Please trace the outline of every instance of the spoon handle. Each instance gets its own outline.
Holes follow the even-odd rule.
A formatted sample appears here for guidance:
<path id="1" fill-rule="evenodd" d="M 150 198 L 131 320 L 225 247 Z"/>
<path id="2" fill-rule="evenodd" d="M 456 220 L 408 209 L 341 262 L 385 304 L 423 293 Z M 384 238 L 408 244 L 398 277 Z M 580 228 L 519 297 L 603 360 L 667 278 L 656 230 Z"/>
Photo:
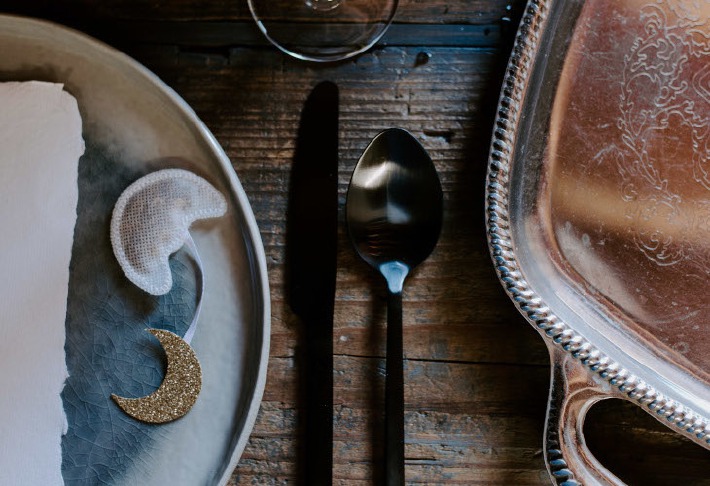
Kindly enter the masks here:
<path id="1" fill-rule="evenodd" d="M 387 343 L 386 368 L 385 403 L 385 470 L 387 486 L 404 486 L 404 400 L 403 377 L 403 345 L 402 312 L 402 292 L 388 291 Z"/>

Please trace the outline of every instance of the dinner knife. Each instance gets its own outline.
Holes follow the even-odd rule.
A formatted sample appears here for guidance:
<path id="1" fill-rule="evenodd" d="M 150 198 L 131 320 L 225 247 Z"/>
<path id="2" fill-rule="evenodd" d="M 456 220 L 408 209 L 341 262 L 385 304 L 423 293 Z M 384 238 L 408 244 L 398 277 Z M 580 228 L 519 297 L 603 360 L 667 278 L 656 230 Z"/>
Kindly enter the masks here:
<path id="1" fill-rule="evenodd" d="M 333 393 L 333 317 L 336 280 L 338 220 L 338 88 L 333 82 L 320 82 L 310 93 L 302 110 L 291 175 L 287 220 L 287 266 L 288 298 L 291 309 L 301 319 L 302 343 L 297 354 L 297 364 L 300 368 L 301 396 L 304 415 L 301 420 L 304 443 L 300 459 L 301 475 L 304 486 L 332 485 Z"/>

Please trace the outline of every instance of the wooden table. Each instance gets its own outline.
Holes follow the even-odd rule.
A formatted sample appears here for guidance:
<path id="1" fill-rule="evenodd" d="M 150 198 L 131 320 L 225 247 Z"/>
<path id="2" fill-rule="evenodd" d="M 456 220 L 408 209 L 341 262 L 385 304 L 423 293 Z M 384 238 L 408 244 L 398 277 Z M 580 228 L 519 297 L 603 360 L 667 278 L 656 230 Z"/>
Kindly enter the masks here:
<path id="1" fill-rule="evenodd" d="M 266 43 L 251 20 L 245 0 L 5 0 L 3 10 L 55 20 L 84 31 L 133 55 L 185 98 L 225 148 L 250 199 L 260 227 L 268 261 L 273 311 L 271 355 L 265 394 L 256 426 L 230 484 L 291 484 L 296 481 L 298 444 L 294 345 L 302 329 L 284 299 L 284 230 L 288 183 L 300 110 L 309 91 L 319 80 L 333 80 L 340 86 L 340 201 L 343 206 L 349 176 L 362 150 L 378 131 L 395 125 L 410 130 L 428 149 L 438 168 L 445 192 L 445 223 L 436 252 L 408 280 L 404 295 L 407 482 L 427 484 L 549 484 L 543 460 L 542 439 L 548 380 L 548 358 L 542 341 L 517 312 L 500 287 L 489 259 L 484 226 L 483 193 L 488 147 L 496 103 L 507 58 L 524 4 L 523 0 L 401 0 L 395 23 L 376 48 L 354 60 L 325 66 L 291 60 Z M 382 280 L 353 254 L 341 224 L 335 321 L 335 465 L 333 473 L 336 484 L 380 484 L 381 477 L 385 296 Z M 642 411 L 627 404 L 610 402 L 595 407 L 588 422 L 587 443 L 602 461 L 630 484 L 708 484 L 708 453 L 665 429 Z"/>

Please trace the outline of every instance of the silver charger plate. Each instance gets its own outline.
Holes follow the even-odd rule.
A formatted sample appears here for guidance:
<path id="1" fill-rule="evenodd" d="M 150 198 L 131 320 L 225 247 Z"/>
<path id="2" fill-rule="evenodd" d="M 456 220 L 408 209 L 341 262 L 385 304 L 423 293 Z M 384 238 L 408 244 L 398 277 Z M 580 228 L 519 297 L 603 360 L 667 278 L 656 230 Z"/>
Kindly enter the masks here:
<path id="1" fill-rule="evenodd" d="M 66 484 L 126 484 L 185 485 L 226 483 L 244 448 L 255 421 L 264 388 L 270 336 L 270 303 L 265 257 L 257 225 L 246 196 L 226 154 L 192 109 L 172 90 L 131 58 L 85 35 L 48 22 L 0 15 L 0 81 L 40 80 L 60 83 L 77 99 L 82 118 L 86 152 L 80 162 L 78 215 L 72 259 L 66 328 L 66 357 L 70 374 L 63 395 L 69 430 L 62 440 L 64 480 Z M 111 392 L 130 397 L 147 395 L 159 385 L 164 371 L 164 354 L 144 329 L 152 326 L 184 333 L 193 315 L 197 288 L 195 269 L 180 251 L 171 260 L 175 283 L 170 293 L 158 299 L 146 295 L 126 281 L 112 256 L 108 235 L 109 214 L 122 190 L 142 175 L 164 168 L 184 168 L 206 178 L 227 197 L 229 209 L 225 217 L 196 224 L 191 230 L 204 266 L 206 287 L 201 317 L 192 343 L 203 369 L 203 389 L 195 406 L 185 417 L 166 425 L 146 425 L 123 414 L 110 399 Z"/>
<path id="2" fill-rule="evenodd" d="M 490 248 L 501 282 L 528 321 L 543 335 L 552 357 L 552 387 L 547 419 L 545 456 L 553 481 L 569 484 L 621 484 L 586 449 L 582 428 L 587 410 L 598 400 L 615 397 L 636 403 L 666 425 L 709 449 L 710 445 L 710 300 L 706 291 L 710 276 L 710 3 L 706 1 L 663 0 L 530 0 L 523 18 L 502 91 L 489 163 L 486 208 Z"/>

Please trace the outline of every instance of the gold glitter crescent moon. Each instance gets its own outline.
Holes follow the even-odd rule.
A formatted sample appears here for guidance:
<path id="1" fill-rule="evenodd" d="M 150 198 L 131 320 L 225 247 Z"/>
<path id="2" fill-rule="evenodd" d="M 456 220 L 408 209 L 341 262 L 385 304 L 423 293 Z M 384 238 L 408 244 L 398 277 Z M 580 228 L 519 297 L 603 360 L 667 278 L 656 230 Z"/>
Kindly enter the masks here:
<path id="1" fill-rule="evenodd" d="M 167 358 L 167 370 L 163 381 L 159 388 L 150 395 L 140 398 L 125 398 L 112 394 L 112 398 L 123 411 L 132 417 L 144 422 L 157 424 L 173 421 L 185 415 L 193 406 L 200 392 L 202 381 L 201 368 L 195 353 L 188 343 L 174 333 L 164 330 L 148 329 L 158 340 L 165 351 Z"/>

